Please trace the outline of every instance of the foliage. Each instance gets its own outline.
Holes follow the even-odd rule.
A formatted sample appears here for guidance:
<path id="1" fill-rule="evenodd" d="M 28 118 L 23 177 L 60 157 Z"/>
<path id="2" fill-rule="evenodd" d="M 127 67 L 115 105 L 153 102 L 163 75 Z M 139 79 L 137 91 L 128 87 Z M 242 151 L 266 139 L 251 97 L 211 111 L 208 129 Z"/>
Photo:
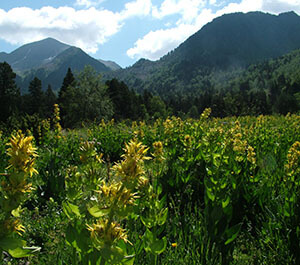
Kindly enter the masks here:
<path id="1" fill-rule="evenodd" d="M 102 83 L 101 78 L 92 67 L 86 66 L 83 71 L 78 74 L 75 84 L 70 85 L 65 93 L 65 98 L 66 100 L 64 104 L 65 118 L 65 125 L 69 127 L 78 124 L 78 122 L 87 121 L 100 121 L 103 117 L 103 119 L 107 119 L 111 117 L 113 113 L 112 106 L 110 99 L 107 94 L 105 85 Z"/>

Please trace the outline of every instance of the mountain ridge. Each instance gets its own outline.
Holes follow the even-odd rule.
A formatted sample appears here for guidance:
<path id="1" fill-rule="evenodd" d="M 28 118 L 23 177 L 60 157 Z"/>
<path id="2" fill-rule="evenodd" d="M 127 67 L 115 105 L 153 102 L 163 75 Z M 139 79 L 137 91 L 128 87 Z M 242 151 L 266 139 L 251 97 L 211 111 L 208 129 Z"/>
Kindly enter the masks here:
<path id="1" fill-rule="evenodd" d="M 239 68 L 244 68 L 251 64 L 278 57 L 293 50 L 300 48 L 300 18 L 295 12 L 289 12 L 276 15 L 260 12 L 239 13 L 221 15 L 220 16 L 204 26 L 197 32 L 192 35 L 175 49 L 155 62 L 143 59 L 137 62 L 131 67 L 111 73 L 110 72 L 108 78 L 114 77 L 122 80 L 137 91 L 148 89 L 161 95 L 173 93 L 182 92 L 183 88 L 187 90 L 193 82 L 198 82 L 198 86 L 203 86 L 200 81 L 203 76 L 207 76 L 216 71 L 229 71 Z"/>

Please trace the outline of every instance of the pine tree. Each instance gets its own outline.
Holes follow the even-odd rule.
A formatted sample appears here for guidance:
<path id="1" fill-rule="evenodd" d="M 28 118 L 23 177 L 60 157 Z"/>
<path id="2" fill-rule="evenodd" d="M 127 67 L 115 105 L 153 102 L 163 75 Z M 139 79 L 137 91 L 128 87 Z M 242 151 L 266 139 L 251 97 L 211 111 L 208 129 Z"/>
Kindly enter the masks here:
<path id="1" fill-rule="evenodd" d="M 62 124 L 64 127 L 64 122 L 66 114 L 66 111 L 68 99 L 67 96 L 69 87 L 75 85 L 75 78 L 71 70 L 71 68 L 68 68 L 68 70 L 66 76 L 65 76 L 61 87 L 58 96 L 58 103 L 60 107 L 60 112 L 62 119 Z"/>
<path id="2" fill-rule="evenodd" d="M 42 117 L 43 115 L 44 94 L 42 90 L 42 85 L 41 80 L 36 77 L 30 82 L 29 87 L 29 96 L 30 103 L 29 110 L 29 114 L 33 114 L 36 113 L 41 115 Z"/>
<path id="3" fill-rule="evenodd" d="M 0 64 L 0 121 L 6 121 L 6 119 L 16 111 L 18 107 L 18 102 L 20 98 L 20 91 L 17 87 L 15 81 L 16 75 L 9 64 L 5 62 L 1 63 Z"/>

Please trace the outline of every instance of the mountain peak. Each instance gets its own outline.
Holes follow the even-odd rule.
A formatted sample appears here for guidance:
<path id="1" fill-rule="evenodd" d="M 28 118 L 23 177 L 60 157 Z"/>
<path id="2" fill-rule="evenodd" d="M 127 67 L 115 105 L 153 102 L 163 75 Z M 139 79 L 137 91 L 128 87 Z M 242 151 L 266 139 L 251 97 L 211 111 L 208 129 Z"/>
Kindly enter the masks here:
<path id="1" fill-rule="evenodd" d="M 26 44 L 20 47 L 6 56 L 6 60 L 12 67 L 16 72 L 22 72 L 30 69 L 39 67 L 44 64 L 49 62 L 59 54 L 70 47 L 69 45 L 60 42 L 52 38 L 48 38 L 41 40 Z"/>

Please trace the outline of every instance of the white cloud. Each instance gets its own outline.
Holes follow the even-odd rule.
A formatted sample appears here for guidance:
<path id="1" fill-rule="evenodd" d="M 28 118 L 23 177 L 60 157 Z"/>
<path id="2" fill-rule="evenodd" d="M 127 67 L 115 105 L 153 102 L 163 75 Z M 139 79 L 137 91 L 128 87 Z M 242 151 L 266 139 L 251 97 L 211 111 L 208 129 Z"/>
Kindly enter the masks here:
<path id="1" fill-rule="evenodd" d="M 78 10 L 72 7 L 63 7 L 55 8 L 48 6 L 37 9 L 33 9 L 26 7 L 20 7 L 11 9 L 7 11 L 0 9 L 0 38 L 14 45 L 19 45 L 43 39 L 44 38 L 51 37 L 68 44 L 77 46 L 90 53 L 96 53 L 100 45 L 109 40 L 109 38 L 119 32 L 127 19 L 136 16 L 145 16 L 151 14 L 152 5 L 151 0 L 137 0 L 131 1 L 126 4 L 121 12 L 114 12 L 104 9 L 96 9 L 95 6 L 106 0 L 76 0 L 75 5 L 86 7 Z"/>
<path id="2" fill-rule="evenodd" d="M 125 8 L 120 14 L 122 19 L 124 20 L 131 17 L 138 16 L 144 16 L 149 15 L 152 9 L 152 1 L 150 0 L 134 0 L 136 1 L 132 1 L 125 4 Z"/>
<path id="3" fill-rule="evenodd" d="M 194 19 L 198 14 L 199 9 L 200 9 L 205 6 L 206 1 L 202 0 L 164 0 L 159 8 L 155 6 L 154 5 L 152 13 L 153 17 L 161 19 L 167 16 L 177 14 L 181 15 L 182 19 L 185 21 L 190 21 Z"/>
<path id="4" fill-rule="evenodd" d="M 271 12 L 277 14 L 284 12 L 290 11 L 294 11 L 300 13 L 300 0 L 264 0 L 262 6 L 262 10 L 267 12 Z"/>
<path id="5" fill-rule="evenodd" d="M 82 6 L 88 8 L 92 7 L 93 6 L 97 6 L 106 0 L 99 0 L 95 1 L 91 0 L 76 0 L 75 6 Z"/>
<path id="6" fill-rule="evenodd" d="M 136 42 L 133 48 L 132 48 L 127 51 L 127 55 L 132 58 L 139 58 L 143 57 L 151 60 L 155 60 L 168 52 L 178 45 L 182 40 L 182 36 L 187 36 L 191 35 L 194 31 L 193 26 L 184 24 L 182 24 L 177 27 L 165 30 L 150 31 L 146 36 Z"/>
<path id="7" fill-rule="evenodd" d="M 52 37 L 69 44 L 78 46 L 88 52 L 93 53 L 97 52 L 99 44 L 106 42 L 109 37 L 117 33 L 123 25 L 119 15 L 107 10 L 98 10 L 93 7 L 86 10 L 76 10 L 70 7 L 61 7 L 57 8 L 49 7 L 45 7 L 35 10 L 28 8 L 22 7 L 12 9 L 7 12 L 0 9 L 0 38 L 5 40 L 10 43 L 15 44 L 22 44 L 42 39 L 48 37 Z"/>

